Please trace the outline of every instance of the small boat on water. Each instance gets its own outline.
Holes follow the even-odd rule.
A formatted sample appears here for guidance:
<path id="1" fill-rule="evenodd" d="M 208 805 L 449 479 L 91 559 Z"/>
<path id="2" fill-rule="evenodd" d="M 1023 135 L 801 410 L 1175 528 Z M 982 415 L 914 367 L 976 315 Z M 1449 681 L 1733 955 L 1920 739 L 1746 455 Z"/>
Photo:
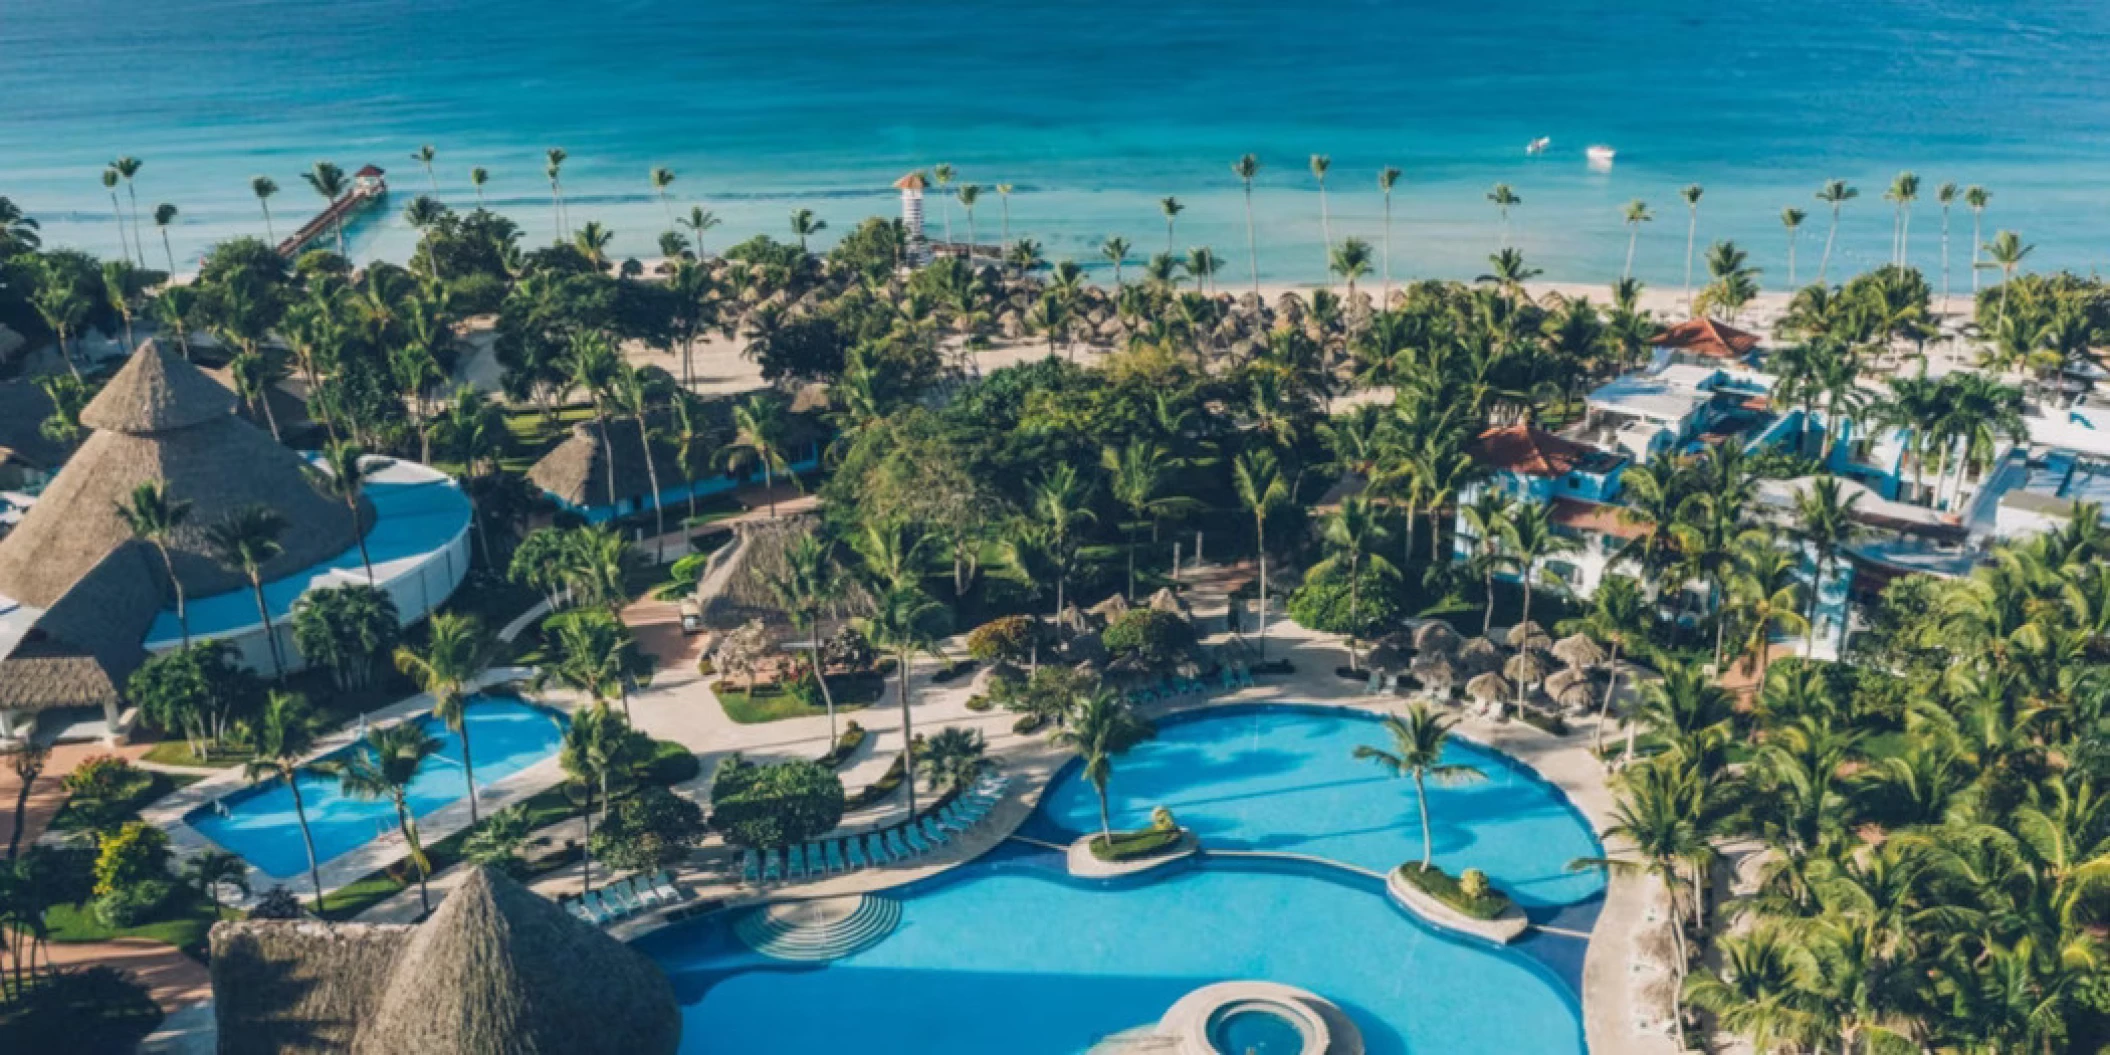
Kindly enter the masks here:
<path id="1" fill-rule="evenodd" d="M 1616 151 L 1612 147 L 1600 144 L 1589 146 L 1586 151 L 1586 157 L 1591 162 L 1601 164 L 1608 164 L 1616 158 Z"/>
<path id="2" fill-rule="evenodd" d="M 1542 155 L 1550 145 L 1550 137 L 1538 137 L 1527 144 L 1526 151 L 1528 155 Z"/>

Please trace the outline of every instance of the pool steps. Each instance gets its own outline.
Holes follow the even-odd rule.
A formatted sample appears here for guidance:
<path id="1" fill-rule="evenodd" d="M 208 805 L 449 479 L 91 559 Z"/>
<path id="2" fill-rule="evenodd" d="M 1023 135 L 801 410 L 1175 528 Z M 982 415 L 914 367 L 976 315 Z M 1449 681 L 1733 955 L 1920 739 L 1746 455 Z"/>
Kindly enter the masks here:
<path id="1" fill-rule="evenodd" d="M 902 904 L 898 900 L 872 895 L 858 895 L 857 904 L 846 912 L 819 919 L 802 919 L 781 910 L 789 906 L 771 905 L 744 913 L 734 921 L 732 930 L 749 948 L 770 958 L 798 962 L 826 962 L 846 957 L 878 943 L 895 931 L 902 917 Z"/>

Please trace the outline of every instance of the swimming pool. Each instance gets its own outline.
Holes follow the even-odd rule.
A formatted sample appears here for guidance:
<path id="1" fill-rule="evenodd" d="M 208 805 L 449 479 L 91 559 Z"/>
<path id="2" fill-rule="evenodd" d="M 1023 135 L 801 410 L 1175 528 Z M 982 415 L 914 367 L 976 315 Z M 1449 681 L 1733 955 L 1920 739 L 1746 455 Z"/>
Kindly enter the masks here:
<path id="1" fill-rule="evenodd" d="M 1071 880 L 1054 853 L 1013 841 L 971 865 L 886 895 L 903 900 L 901 926 L 885 940 L 824 966 L 778 962 L 747 950 L 722 916 L 693 921 L 644 938 L 638 946 L 667 969 L 684 1008 L 684 1052 L 764 1050 L 800 1055 L 853 1050 L 865 1055 L 1077 1055 L 1124 1031 L 1154 1024 L 1179 998 L 1204 985 L 1235 979 L 1264 980 L 1304 988 L 1338 1005 L 1354 1020 L 1371 1055 L 1583 1052 L 1585 1048 L 1576 989 L 1582 941 L 1548 935 L 1506 949 L 1436 931 L 1389 902 L 1378 879 L 1304 860 L 1206 856 L 1163 872 L 1114 882 Z M 1320 708 L 1239 708 L 1168 723 L 1157 739 L 1118 759 L 1112 784 L 1124 817 L 1143 816 L 1155 795 L 1201 833 L 1206 847 L 1278 849 L 1389 868 L 1420 842 L 1409 785 L 1330 760 L 1382 732 L 1374 721 Z M 1460 744 L 1461 757 L 1500 769 L 1475 800 L 1436 802 L 1440 852 L 1522 879 L 1549 908 L 1564 898 L 1591 900 L 1602 880 L 1554 881 L 1573 857 L 1598 853 L 1586 825 L 1554 789 L 1492 752 Z M 1042 836 L 1097 827 L 1092 793 L 1072 769 L 1056 779 L 1032 824 Z"/>
<path id="2" fill-rule="evenodd" d="M 187 815 L 185 820 L 208 838 L 276 879 L 299 878 L 306 870 L 307 860 L 290 791 L 282 781 L 275 780 L 228 795 Z M 467 705 L 466 714 L 478 786 L 482 788 L 556 754 L 563 734 L 562 716 L 509 695 L 477 695 Z M 386 799 L 367 801 L 343 796 L 336 776 L 318 774 L 304 767 L 297 776 L 318 863 L 324 863 L 397 830 L 393 804 Z M 409 804 L 414 815 L 421 818 L 467 796 L 460 737 L 430 714 L 418 719 L 443 745 L 441 752 L 427 761 L 410 787 Z M 363 747 L 355 743 L 326 756 L 335 760 Z"/>

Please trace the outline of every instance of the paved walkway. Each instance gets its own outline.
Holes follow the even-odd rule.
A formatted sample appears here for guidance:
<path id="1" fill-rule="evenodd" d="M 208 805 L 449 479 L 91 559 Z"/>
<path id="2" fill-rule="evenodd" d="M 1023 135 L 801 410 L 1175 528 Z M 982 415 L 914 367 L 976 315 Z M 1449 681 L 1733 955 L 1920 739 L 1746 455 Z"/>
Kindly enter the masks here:
<path id="1" fill-rule="evenodd" d="M 26 848 L 41 837 L 68 797 L 62 786 L 63 779 L 86 758 L 108 755 L 118 755 L 137 761 L 153 746 L 139 743 L 115 748 L 98 742 L 54 745 L 42 772 L 33 783 L 22 821 L 24 829 L 20 845 Z M 16 822 L 15 807 L 22 784 L 8 756 L 0 755 L 0 854 L 13 836 Z"/>

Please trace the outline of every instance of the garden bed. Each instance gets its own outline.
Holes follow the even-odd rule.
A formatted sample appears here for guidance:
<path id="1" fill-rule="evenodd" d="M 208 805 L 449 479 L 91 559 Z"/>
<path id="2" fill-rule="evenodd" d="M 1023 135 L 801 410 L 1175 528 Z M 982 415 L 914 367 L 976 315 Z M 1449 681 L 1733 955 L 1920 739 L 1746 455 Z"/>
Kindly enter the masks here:
<path id="1" fill-rule="evenodd" d="M 1110 840 L 1103 834 L 1090 836 L 1090 851 L 1095 859 L 1106 862 L 1119 862 L 1145 859 L 1169 852 L 1181 846 L 1186 834 L 1183 828 L 1173 827 L 1113 832 Z"/>
<path id="2" fill-rule="evenodd" d="M 1493 921 L 1516 907 L 1509 897 L 1490 886 L 1485 894 L 1475 897 L 1468 894 L 1457 879 L 1434 864 L 1425 869 L 1416 861 L 1400 865 L 1396 872 L 1399 878 L 1458 912 L 1476 920 Z"/>

